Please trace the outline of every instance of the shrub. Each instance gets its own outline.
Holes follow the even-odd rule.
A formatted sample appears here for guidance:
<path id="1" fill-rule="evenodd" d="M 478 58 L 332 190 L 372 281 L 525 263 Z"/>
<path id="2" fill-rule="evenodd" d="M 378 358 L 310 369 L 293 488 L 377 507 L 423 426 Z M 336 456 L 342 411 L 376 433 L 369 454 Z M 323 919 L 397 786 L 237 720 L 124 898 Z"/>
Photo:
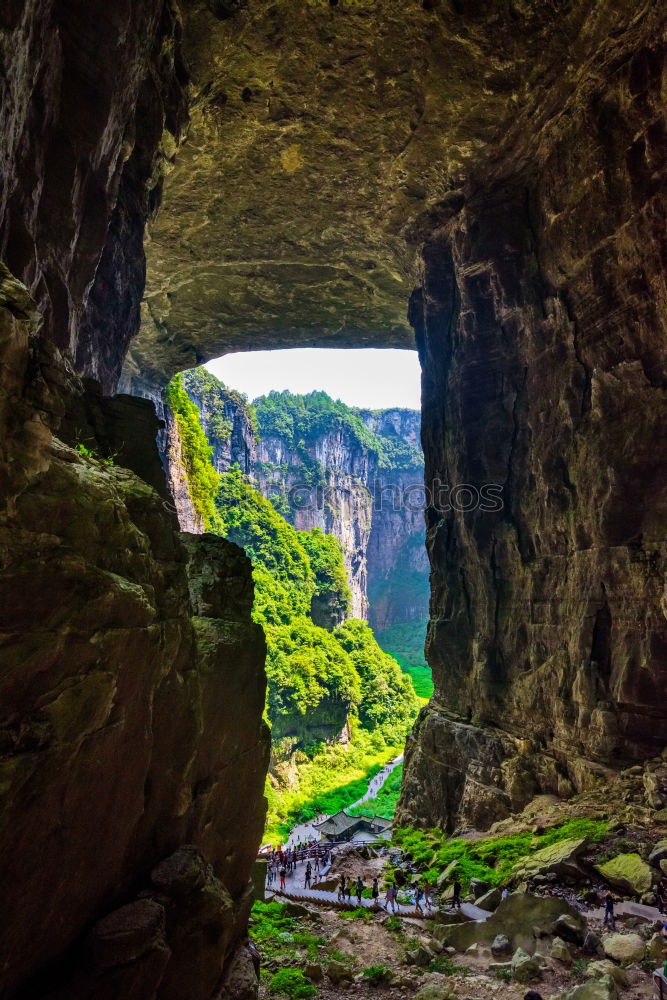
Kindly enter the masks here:
<path id="1" fill-rule="evenodd" d="M 363 977 L 373 985 L 377 986 L 387 979 L 391 971 L 388 965 L 381 964 L 377 964 L 365 968 L 362 972 Z"/>
<path id="2" fill-rule="evenodd" d="M 304 1000 L 315 995 L 317 990 L 305 979 L 303 972 L 297 969 L 283 969 L 271 976 L 268 985 L 269 993 L 280 996 L 289 998 L 289 1000 Z"/>

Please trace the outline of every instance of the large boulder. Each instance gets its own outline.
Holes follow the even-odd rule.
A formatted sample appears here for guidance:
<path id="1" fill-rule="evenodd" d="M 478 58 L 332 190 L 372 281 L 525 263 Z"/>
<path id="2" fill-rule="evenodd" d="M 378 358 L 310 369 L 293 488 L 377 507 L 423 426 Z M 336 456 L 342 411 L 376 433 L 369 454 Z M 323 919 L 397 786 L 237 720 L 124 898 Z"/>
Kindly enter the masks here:
<path id="1" fill-rule="evenodd" d="M 528 984 L 540 980 L 542 976 L 540 965 L 538 959 L 530 955 L 521 948 L 517 948 L 512 958 L 511 965 L 512 976 L 515 981 L 522 984 Z"/>
<path id="2" fill-rule="evenodd" d="M 626 894 L 639 896 L 651 889 L 653 876 L 650 866 L 636 853 L 620 854 L 604 864 L 597 866 L 597 871 L 609 884 L 619 892 Z"/>
<path id="3" fill-rule="evenodd" d="M 551 957 L 565 965 L 571 965 L 573 961 L 573 957 L 568 945 L 562 938 L 556 937 L 553 941 L 551 947 Z"/>
<path id="4" fill-rule="evenodd" d="M 577 986 L 565 993 L 560 995 L 556 998 L 550 998 L 550 1000 L 617 1000 L 618 996 L 618 992 L 615 981 L 608 975 L 599 980 L 592 980 Z"/>
<path id="5" fill-rule="evenodd" d="M 435 956 L 431 950 L 423 945 L 420 945 L 417 949 L 406 951 L 406 956 L 409 963 L 423 968 L 428 966 Z"/>
<path id="6" fill-rule="evenodd" d="M 661 932 L 655 932 L 646 944 L 645 957 L 654 961 L 658 962 L 663 960 L 663 958 L 667 958 L 667 944 Z"/>
<path id="7" fill-rule="evenodd" d="M 600 979 L 607 976 L 611 977 L 619 987 L 625 987 L 628 983 L 628 974 L 624 969 L 608 959 L 601 959 L 588 964 L 585 972 L 586 978 L 595 979 Z"/>
<path id="8" fill-rule="evenodd" d="M 338 985 L 345 981 L 351 981 L 353 977 L 352 973 L 346 965 L 339 961 L 332 961 L 327 964 L 326 972 L 327 976 L 334 985 Z"/>
<path id="9" fill-rule="evenodd" d="M 624 966 L 640 961 L 644 958 L 645 942 L 637 933 L 627 934 L 613 933 L 602 938 L 602 945 L 605 955 Z"/>
<path id="10" fill-rule="evenodd" d="M 497 887 L 490 890 L 481 896 L 476 901 L 476 905 L 482 909 L 492 912 L 497 908 L 501 901 L 502 897 L 502 890 L 498 887 Z"/>
<path id="11" fill-rule="evenodd" d="M 506 935 L 514 948 L 521 947 L 530 952 L 534 946 L 534 928 L 551 928 L 560 915 L 567 914 L 576 919 L 582 919 L 580 914 L 561 897 L 542 897 L 527 893 L 514 892 L 505 898 L 490 917 L 482 921 L 470 921 L 460 924 L 439 925 L 434 931 L 434 935 L 445 944 L 455 947 L 457 951 L 464 951 L 473 943 L 491 945 L 497 935 Z"/>
<path id="12" fill-rule="evenodd" d="M 414 1000 L 456 1000 L 456 993 L 450 985 L 445 983 L 439 984 L 432 983 L 425 986 L 415 995 Z"/>
<path id="13" fill-rule="evenodd" d="M 649 855 L 649 864 L 659 867 L 662 860 L 667 860 L 667 838 L 661 840 L 654 846 Z"/>
<path id="14" fill-rule="evenodd" d="M 153 899 L 145 898 L 133 902 L 121 907 L 96 923 L 92 933 L 92 944 L 96 967 L 103 971 L 112 967 L 126 965 L 137 960 L 150 951 L 161 950 L 165 958 L 165 965 L 170 953 L 165 938 L 166 917 L 164 907 Z"/>
<path id="15" fill-rule="evenodd" d="M 554 923 L 554 931 L 557 936 L 564 940 L 579 946 L 583 944 L 586 932 L 586 918 L 581 914 L 561 914 Z"/>
<path id="16" fill-rule="evenodd" d="M 577 861 L 587 844 L 587 840 L 583 838 L 565 840 L 541 849 L 518 863 L 513 870 L 513 878 L 521 880 L 533 878 L 551 873 L 562 876 L 578 878 L 582 876 L 583 871 Z"/>
<path id="17" fill-rule="evenodd" d="M 498 957 L 510 954 L 511 952 L 511 943 L 506 934 L 497 934 L 491 944 L 491 951 L 494 957 Z"/>

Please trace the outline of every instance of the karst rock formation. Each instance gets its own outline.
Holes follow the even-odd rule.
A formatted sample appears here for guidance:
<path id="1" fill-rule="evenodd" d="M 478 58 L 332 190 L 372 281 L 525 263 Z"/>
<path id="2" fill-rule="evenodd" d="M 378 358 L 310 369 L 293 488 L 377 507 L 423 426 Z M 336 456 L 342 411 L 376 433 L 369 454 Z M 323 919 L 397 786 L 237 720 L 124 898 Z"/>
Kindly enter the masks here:
<path id="1" fill-rule="evenodd" d="M 253 957 L 245 945 L 251 864 L 261 837 L 268 738 L 263 722 L 263 638 L 250 620 L 251 568 L 241 551 L 222 540 L 180 534 L 155 446 L 156 422 L 150 402 L 174 373 L 230 350 L 302 345 L 415 347 L 424 369 L 422 435 L 430 502 L 425 514 L 432 587 L 428 652 L 437 690 L 409 740 L 399 819 L 421 824 L 486 826 L 544 790 L 567 795 L 666 744 L 667 634 L 665 616 L 665 244 L 664 5 L 656 0 L 404 0 L 5 0 L 0 9 L 0 422 L 2 887 L 7 923 L 0 947 L 1 997 L 249 1000 L 256 986 Z M 480 500 L 488 485 L 499 489 L 503 507 Z"/>

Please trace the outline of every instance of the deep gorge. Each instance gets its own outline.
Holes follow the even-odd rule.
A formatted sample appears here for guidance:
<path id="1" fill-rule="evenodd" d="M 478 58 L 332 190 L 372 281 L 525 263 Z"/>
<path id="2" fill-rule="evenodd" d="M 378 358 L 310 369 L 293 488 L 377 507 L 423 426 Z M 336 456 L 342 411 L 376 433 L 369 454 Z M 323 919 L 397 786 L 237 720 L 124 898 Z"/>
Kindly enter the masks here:
<path id="1" fill-rule="evenodd" d="M 154 406 L 171 377 L 226 351 L 298 345 L 418 347 L 423 369 L 422 437 L 426 484 L 501 485 L 503 510 L 426 508 L 431 593 L 427 652 L 436 690 L 409 738 L 399 817 L 410 825 L 485 829 L 545 791 L 565 799 L 634 765 L 641 767 L 651 810 L 665 808 L 667 789 L 644 763 L 666 744 L 667 634 L 664 603 L 665 424 L 664 12 L 656 0 L 512 2 L 339 3 L 251 0 L 246 5 L 167 0 L 81 4 L 68 0 L 9 0 L 0 12 L 1 150 L 0 227 L 0 515 L 2 844 L 0 878 L 11 922 L 1 944 L 2 997 L 251 999 L 256 988 L 253 953 L 246 947 L 250 871 L 264 824 L 263 786 L 270 746 L 263 724 L 265 638 L 251 619 L 251 567 L 238 546 L 220 539 L 180 532 L 158 453 Z"/>

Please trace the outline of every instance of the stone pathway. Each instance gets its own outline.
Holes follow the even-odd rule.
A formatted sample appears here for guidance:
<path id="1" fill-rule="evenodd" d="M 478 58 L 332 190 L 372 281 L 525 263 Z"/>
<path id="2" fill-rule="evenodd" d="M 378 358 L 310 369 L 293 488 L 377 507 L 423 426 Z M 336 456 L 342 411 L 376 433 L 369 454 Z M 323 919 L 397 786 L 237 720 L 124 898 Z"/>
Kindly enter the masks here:
<path id="1" fill-rule="evenodd" d="M 295 900 L 323 905 L 340 909 L 354 909 L 359 906 L 354 893 L 349 902 L 339 900 L 336 892 L 315 889 L 307 889 L 302 886 L 305 872 L 305 864 L 301 864 L 298 871 L 289 873 L 286 878 L 286 890 L 282 892 L 272 887 L 268 888 L 277 896 L 281 896 Z M 462 914 L 469 920 L 476 921 L 485 920 L 492 914 L 475 905 L 463 903 L 461 909 Z M 389 913 L 395 912 L 400 916 L 421 916 L 414 905 L 397 904 L 396 912 L 390 909 Z M 361 898 L 361 907 L 369 909 L 383 909 L 382 904 L 379 908 L 373 899 Z M 429 910 L 423 905 L 423 916 L 429 916 Z M 322 875 L 325 879 L 328 868 L 323 871 Z"/>

